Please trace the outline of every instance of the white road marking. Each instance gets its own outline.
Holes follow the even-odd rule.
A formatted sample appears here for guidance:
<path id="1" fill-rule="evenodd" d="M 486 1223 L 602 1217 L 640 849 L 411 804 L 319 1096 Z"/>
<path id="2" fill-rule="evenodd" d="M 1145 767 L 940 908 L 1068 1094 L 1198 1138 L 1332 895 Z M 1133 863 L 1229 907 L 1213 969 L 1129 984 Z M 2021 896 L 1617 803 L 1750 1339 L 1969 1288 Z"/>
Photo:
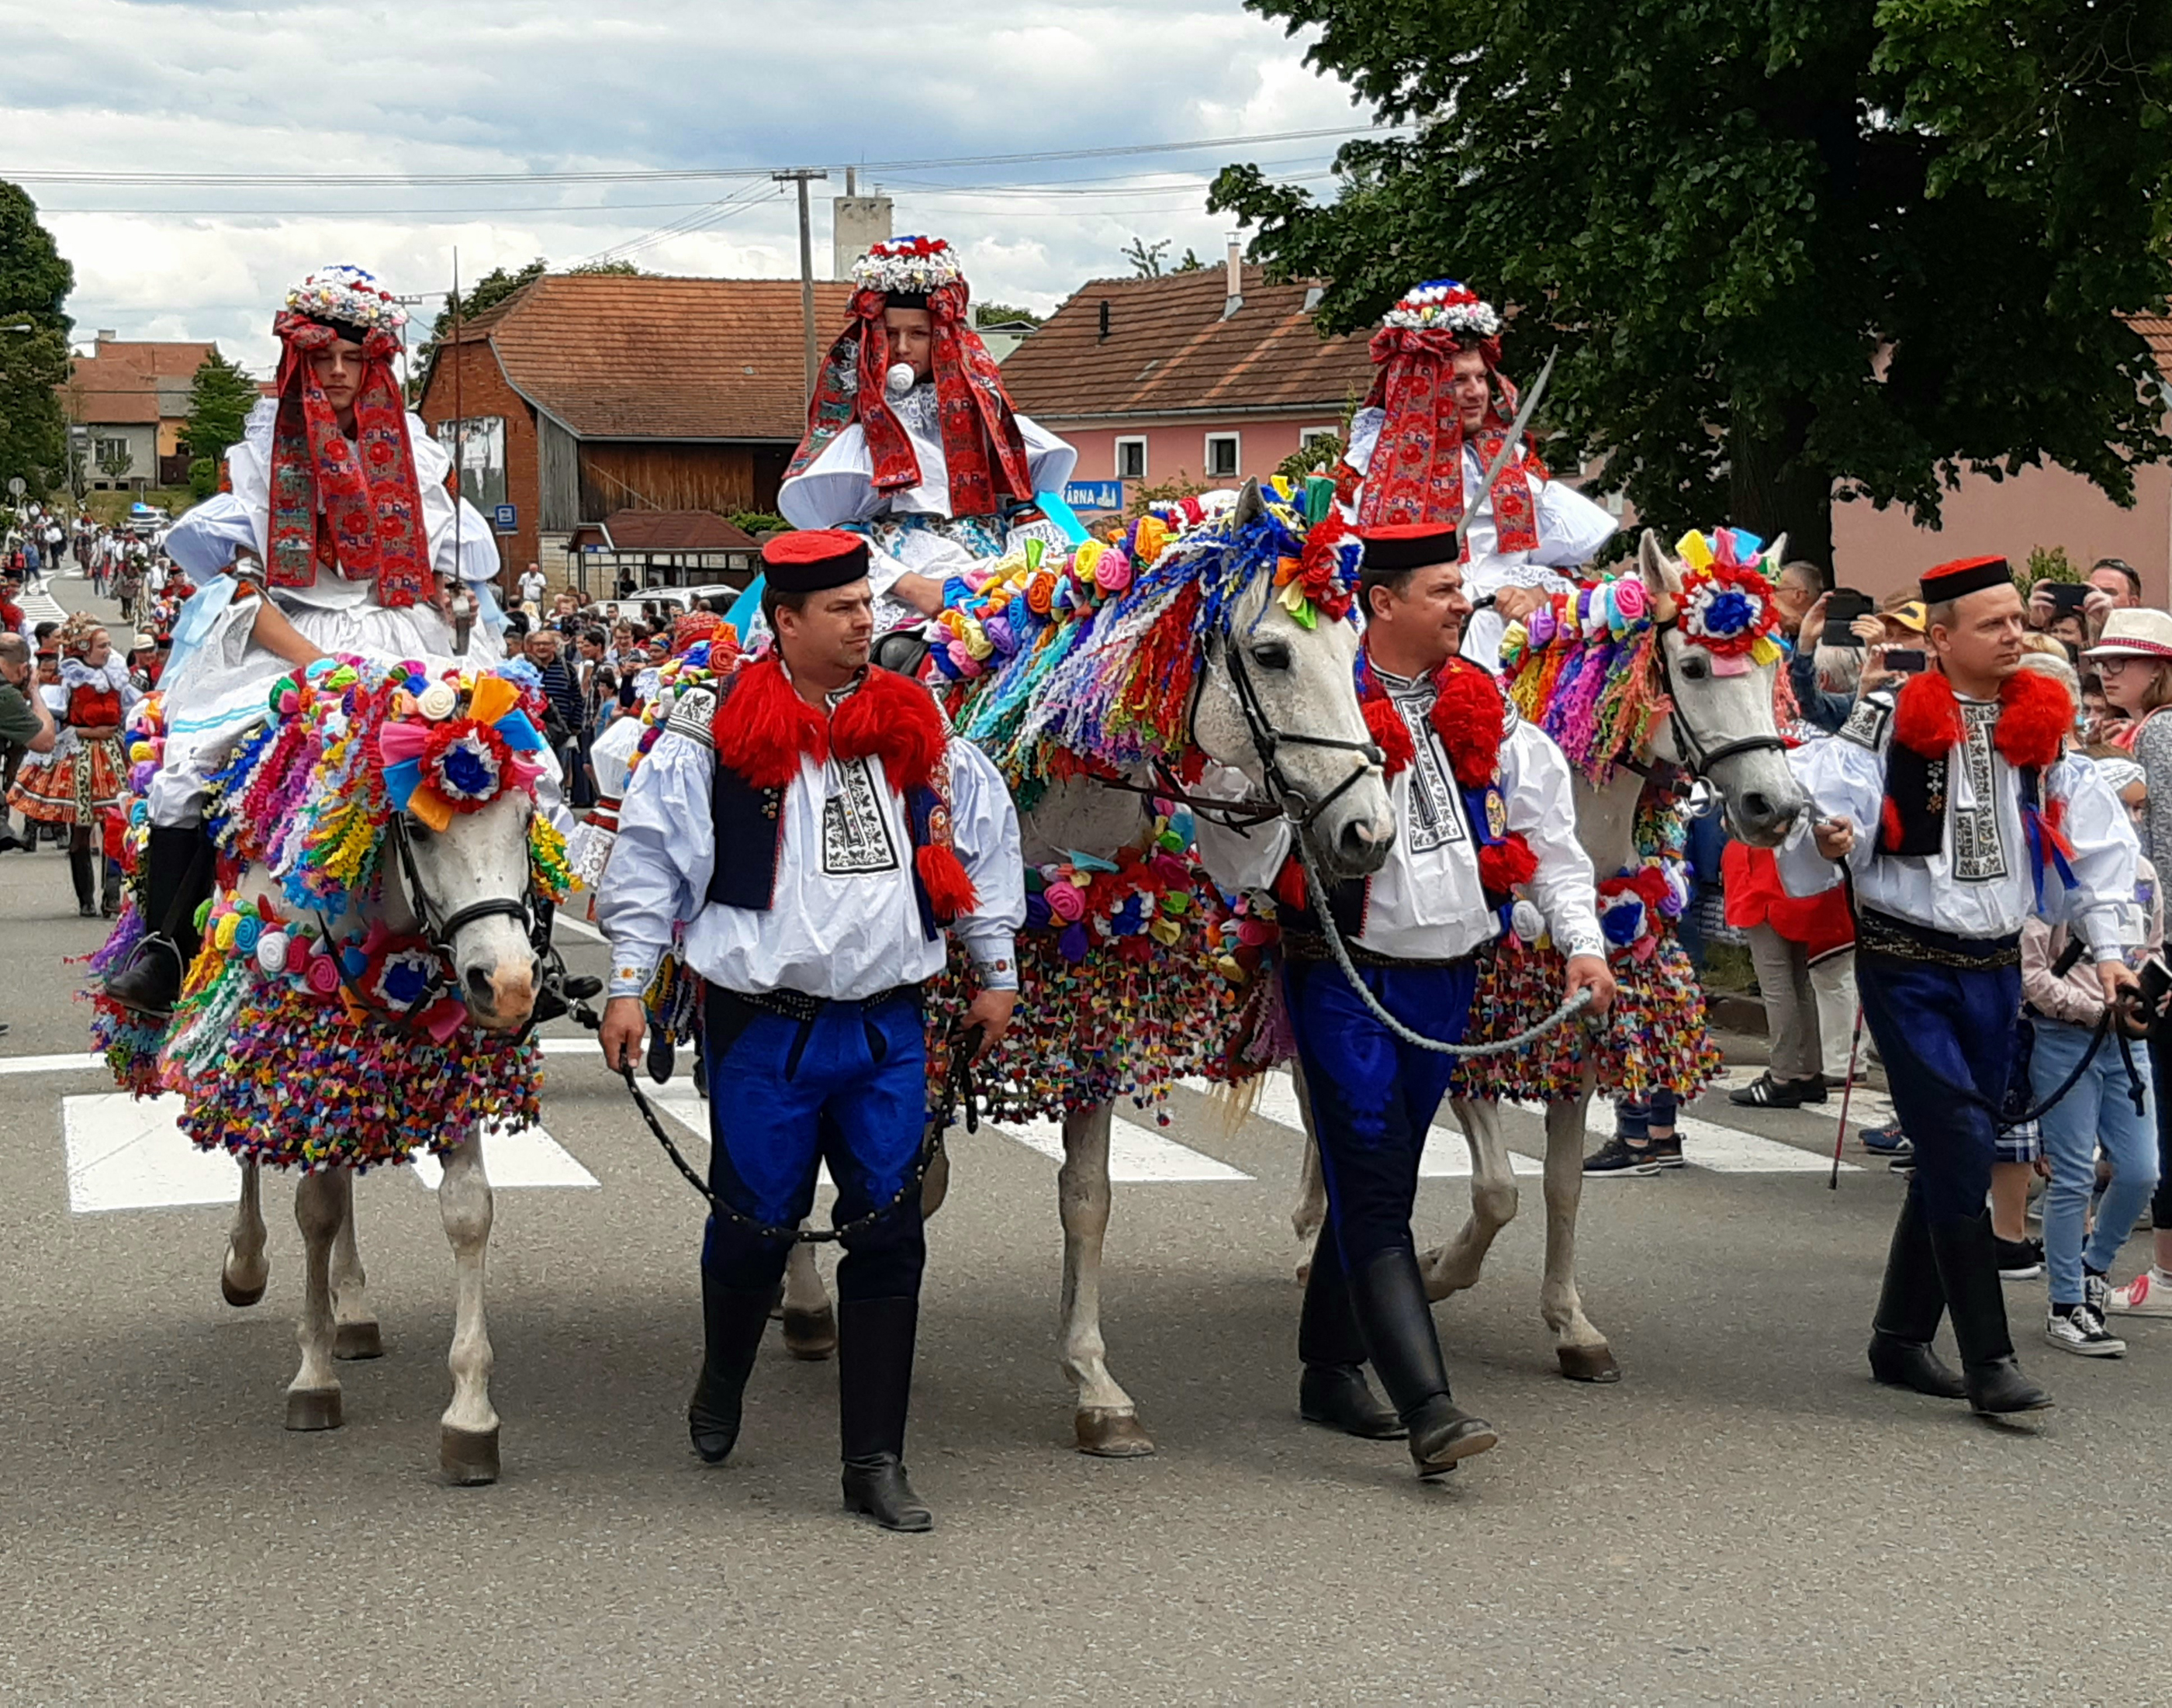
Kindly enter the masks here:
<path id="1" fill-rule="evenodd" d="M 105 1057 L 99 1053 L 35 1055 L 0 1059 L 0 1076 L 77 1071 L 91 1069 L 103 1070 L 106 1066 Z"/>
<path id="2" fill-rule="evenodd" d="M 484 1129 L 484 1168 L 492 1189 L 562 1188 L 591 1189 L 599 1186 L 596 1178 L 539 1125 L 509 1134 L 493 1126 Z M 424 1155 L 416 1157 L 411 1166 L 417 1179 L 426 1190 L 435 1190 L 443 1178 L 443 1166 L 434 1156 Z"/>
<path id="3" fill-rule="evenodd" d="M 1193 1150 L 1131 1120 L 1120 1112 L 1112 1116 L 1109 1165 L 1110 1180 L 1116 1183 L 1159 1183 L 1251 1180 L 1252 1177 L 1215 1158 Z M 1060 1161 L 1065 1157 L 1062 1126 L 1057 1121 L 1038 1120 L 997 1125 L 994 1130 L 1046 1157 Z"/>
<path id="4" fill-rule="evenodd" d="M 140 1101 L 124 1092 L 64 1098 L 62 1119 L 69 1208 L 77 1214 L 234 1202 L 239 1193 L 239 1168 L 230 1154 L 196 1150 L 178 1128 L 181 1099 L 172 1095 Z"/>
<path id="5" fill-rule="evenodd" d="M 599 943 L 607 941 L 605 935 L 600 930 L 583 921 L 562 911 L 553 916 L 553 929 L 563 928 L 579 937 Z"/>
<path id="6" fill-rule="evenodd" d="M 1685 1114 L 1677 1117 L 1676 1130 L 1683 1142 L 1684 1157 L 1691 1165 L 1723 1173 L 1815 1173 L 1830 1171 L 1831 1157 L 1700 1118 Z M 1603 1139 L 1610 1138 L 1616 1128 L 1613 1106 L 1595 1098 L 1587 1110 L 1587 1132 Z M 1543 1120 L 1546 1105 L 1534 1102 L 1517 1102 L 1511 1106 Z M 1855 1163 L 1841 1163 L 1842 1173 L 1860 1171 Z"/>
<path id="7" fill-rule="evenodd" d="M 1429 1135 L 1419 1164 L 1419 1178 L 1470 1178 L 1474 1172 L 1468 1146 L 1459 1130 L 1437 1126 Z M 1302 1136 L 1305 1130 L 1293 1077 L 1282 1070 L 1269 1072 L 1255 1099 L 1251 1114 Z M 1513 1174 L 1535 1177 L 1543 1174 L 1543 1162 L 1512 1150 L 1510 1160 Z M 1210 1096 L 1216 1088 L 1204 1078 L 1191 1077 L 1180 1082 L 1185 1088 Z"/>

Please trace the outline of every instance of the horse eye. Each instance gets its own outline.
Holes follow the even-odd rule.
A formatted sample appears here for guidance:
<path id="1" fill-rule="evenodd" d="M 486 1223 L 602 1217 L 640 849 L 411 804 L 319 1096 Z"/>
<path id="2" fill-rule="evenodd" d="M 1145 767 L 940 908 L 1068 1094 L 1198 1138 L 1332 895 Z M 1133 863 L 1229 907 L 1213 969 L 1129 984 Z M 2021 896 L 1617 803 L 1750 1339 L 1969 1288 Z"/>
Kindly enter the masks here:
<path id="1" fill-rule="evenodd" d="M 1704 680 L 1710 675 L 1710 669 L 1707 660 L 1693 656 L 1684 660 L 1681 666 L 1682 674 L 1687 679 L 1692 680 Z"/>
<path id="2" fill-rule="evenodd" d="M 1289 669 L 1292 663 L 1292 655 L 1287 642 L 1271 639 L 1256 642 L 1250 650 L 1255 661 L 1264 669 L 1278 671 Z"/>

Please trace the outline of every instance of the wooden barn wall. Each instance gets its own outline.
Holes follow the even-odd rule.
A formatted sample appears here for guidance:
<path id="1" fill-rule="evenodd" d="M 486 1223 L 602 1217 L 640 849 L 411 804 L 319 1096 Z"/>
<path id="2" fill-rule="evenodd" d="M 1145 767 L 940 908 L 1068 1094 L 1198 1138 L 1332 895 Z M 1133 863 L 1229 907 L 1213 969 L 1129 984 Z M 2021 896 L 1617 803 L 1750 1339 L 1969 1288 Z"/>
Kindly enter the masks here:
<path id="1" fill-rule="evenodd" d="M 569 533 L 582 518 L 580 502 L 579 442 L 549 416 L 540 412 L 535 416 L 540 484 L 540 527 L 546 532 Z"/>
<path id="2" fill-rule="evenodd" d="M 594 523 L 621 509 L 708 510 L 726 513 L 756 508 L 755 448 L 750 446 L 585 442 L 580 446 L 580 519 Z"/>

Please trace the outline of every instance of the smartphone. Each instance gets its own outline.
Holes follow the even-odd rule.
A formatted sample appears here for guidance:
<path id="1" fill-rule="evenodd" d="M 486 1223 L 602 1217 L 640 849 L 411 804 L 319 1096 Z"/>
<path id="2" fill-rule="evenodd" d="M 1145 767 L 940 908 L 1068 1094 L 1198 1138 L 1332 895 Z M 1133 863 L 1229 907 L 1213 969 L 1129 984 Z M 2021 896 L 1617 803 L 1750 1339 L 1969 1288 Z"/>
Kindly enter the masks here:
<path id="1" fill-rule="evenodd" d="M 2091 589 L 2087 583 L 2051 583 L 2045 588 L 2044 592 L 2056 611 L 2062 615 L 2078 612 L 2082 609 Z"/>
<path id="2" fill-rule="evenodd" d="M 1820 643 L 1825 646 L 1861 647 L 1866 643 L 1852 631 L 1852 624 L 1859 617 L 1874 614 L 1876 604 L 1869 595 L 1853 589 L 1835 588 L 1829 596 L 1825 624 Z"/>
<path id="3" fill-rule="evenodd" d="M 1886 669 L 1902 674 L 1917 674 L 1923 671 L 1927 665 L 1927 654 L 1922 649 L 1906 648 L 1888 648 L 1883 653 L 1882 660 Z"/>

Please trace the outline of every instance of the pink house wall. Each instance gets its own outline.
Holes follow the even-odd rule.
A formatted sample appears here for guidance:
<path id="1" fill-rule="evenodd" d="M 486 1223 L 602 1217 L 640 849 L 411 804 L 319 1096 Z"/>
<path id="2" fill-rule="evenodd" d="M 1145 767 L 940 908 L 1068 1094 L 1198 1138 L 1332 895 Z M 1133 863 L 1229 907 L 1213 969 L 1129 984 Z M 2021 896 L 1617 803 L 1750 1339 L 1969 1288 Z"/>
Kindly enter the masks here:
<path id="1" fill-rule="evenodd" d="M 1234 432 L 1239 436 L 1239 479 L 1271 476 L 1281 463 L 1298 448 L 1302 430 L 1313 427 L 1340 432 L 1340 408 L 1325 408 L 1317 414 L 1272 419 L 1250 417 L 1220 420 L 1201 418 L 1145 423 L 1071 425 L 1055 418 L 1040 418 L 1040 424 L 1073 444 L 1079 456 L 1073 478 L 1082 481 L 1116 479 L 1116 442 L 1118 438 L 1147 438 L 1146 484 L 1160 486 L 1181 475 L 1206 484 L 1206 439 L 1208 435 Z"/>
<path id="2" fill-rule="evenodd" d="M 2137 505 L 2123 510 L 2084 479 L 2058 467 L 2035 468 L 2001 482 L 1971 475 L 1944 499 L 1943 528 L 1935 531 L 1914 526 L 1900 506 L 1881 512 L 1863 502 L 1836 504 L 1834 517 L 1835 565 L 1841 583 L 1879 595 L 1911 587 L 1923 570 L 1942 561 L 1970 556 L 2002 554 L 2019 566 L 2034 547 L 2062 546 L 2079 570 L 2102 556 L 2121 556 L 2142 572 L 2145 603 L 2164 608 L 2172 590 L 2172 467 L 2153 465 L 2136 470 Z"/>

